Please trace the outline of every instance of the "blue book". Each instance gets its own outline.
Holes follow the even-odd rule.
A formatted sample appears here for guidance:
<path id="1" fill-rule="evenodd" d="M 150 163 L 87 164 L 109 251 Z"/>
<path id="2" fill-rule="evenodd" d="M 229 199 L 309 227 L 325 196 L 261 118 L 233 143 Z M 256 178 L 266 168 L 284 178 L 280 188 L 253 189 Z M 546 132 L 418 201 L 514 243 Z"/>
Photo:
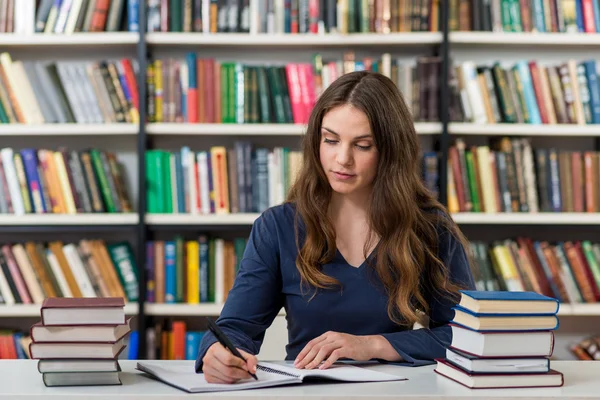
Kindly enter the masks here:
<path id="1" fill-rule="evenodd" d="M 461 290 L 461 300 L 457 306 L 475 315 L 497 315 L 501 314 L 510 315 L 553 315 L 557 313 L 560 305 L 558 300 L 535 292 L 527 291 L 485 291 Z"/>
<path id="2" fill-rule="evenodd" d="M 513 314 L 475 313 L 467 309 L 458 306 L 452 308 L 455 313 L 454 318 L 449 322 L 475 331 L 548 331 L 558 329 L 559 325 L 559 320 L 556 315 L 542 314 Z"/>
<path id="3" fill-rule="evenodd" d="M 175 303 L 176 287 L 176 268 L 175 264 L 176 258 L 176 250 L 174 241 L 166 241 L 165 246 L 165 303 Z"/>
<path id="4" fill-rule="evenodd" d="M 138 331 L 130 331 L 128 343 L 127 347 L 128 347 L 127 359 L 130 360 L 137 360 L 138 358 L 138 352 L 139 340 Z"/>
<path id="5" fill-rule="evenodd" d="M 199 350 L 199 346 L 202 338 L 204 334 L 204 331 L 188 331 L 186 335 L 186 360 L 194 360 L 197 358 Z"/>

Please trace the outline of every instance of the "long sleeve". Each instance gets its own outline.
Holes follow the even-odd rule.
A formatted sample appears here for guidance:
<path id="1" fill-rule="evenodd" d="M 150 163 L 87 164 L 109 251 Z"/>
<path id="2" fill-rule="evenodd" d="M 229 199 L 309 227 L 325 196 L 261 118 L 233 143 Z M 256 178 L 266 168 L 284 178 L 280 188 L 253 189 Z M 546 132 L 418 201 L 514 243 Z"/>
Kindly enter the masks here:
<path id="1" fill-rule="evenodd" d="M 430 305 L 430 320 L 429 329 L 417 329 L 385 334 L 381 335 L 386 338 L 403 359 L 402 365 L 411 366 L 420 366 L 434 363 L 434 359 L 444 357 L 446 348 L 451 344 L 452 332 L 448 322 L 455 316 L 452 308 L 456 304 L 445 297 L 438 297 L 434 294 L 428 293 L 427 297 Z M 451 281 L 462 286 L 466 289 L 474 289 L 474 282 L 464 247 L 449 233 L 445 231 L 440 238 L 439 255 L 444 264 L 448 266 Z"/>
<path id="2" fill-rule="evenodd" d="M 276 228 L 273 214 L 266 210 L 254 223 L 233 287 L 229 292 L 223 309 L 216 323 L 231 340 L 236 347 L 252 354 L 257 354 L 260 350 L 266 329 L 270 326 L 283 304 L 283 296 L 281 290 L 281 273 L 279 265 L 279 251 L 277 237 L 278 232 Z M 218 340 L 209 330 L 204 336 L 200 344 L 195 366 L 197 373 L 202 370 L 202 359 L 210 346 Z"/>

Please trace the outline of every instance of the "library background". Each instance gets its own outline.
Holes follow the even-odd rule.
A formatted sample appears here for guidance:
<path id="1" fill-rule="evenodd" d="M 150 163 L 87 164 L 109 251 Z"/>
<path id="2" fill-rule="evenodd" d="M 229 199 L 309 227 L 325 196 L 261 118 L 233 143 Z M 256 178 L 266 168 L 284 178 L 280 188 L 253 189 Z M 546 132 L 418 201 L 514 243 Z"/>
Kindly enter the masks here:
<path id="1" fill-rule="evenodd" d="M 50 296 L 124 296 L 126 313 L 135 317 L 127 349 L 120 358 L 193 359 L 206 325 L 203 317 L 217 318 L 231 286 L 252 224 L 262 210 L 282 202 L 302 161 L 298 151 L 310 109 L 323 89 L 343 73 L 364 69 L 379 71 L 395 81 L 412 111 L 423 149 L 422 178 L 451 212 L 471 242 L 478 289 L 533 290 L 561 300 L 553 359 L 599 359 L 600 309 L 600 70 L 596 59 L 600 54 L 600 0 L 583 0 L 0 0 L 0 358 L 26 358 L 30 326 L 39 320 L 41 301 Z M 259 358 L 283 359 L 287 337 L 283 309 L 269 330 Z"/>

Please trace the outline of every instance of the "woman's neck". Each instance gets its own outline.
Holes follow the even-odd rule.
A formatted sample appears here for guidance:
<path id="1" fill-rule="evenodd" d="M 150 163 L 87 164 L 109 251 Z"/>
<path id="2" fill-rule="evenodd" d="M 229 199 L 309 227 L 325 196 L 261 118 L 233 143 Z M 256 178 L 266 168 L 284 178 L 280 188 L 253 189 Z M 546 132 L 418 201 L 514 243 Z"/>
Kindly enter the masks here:
<path id="1" fill-rule="evenodd" d="M 365 195 L 361 196 L 352 196 L 342 195 L 334 192 L 331 199 L 329 207 L 329 214 L 333 221 L 336 225 L 345 220 L 366 220 L 368 215 L 369 203 L 370 196 Z M 349 218 L 350 215 L 353 218 Z"/>

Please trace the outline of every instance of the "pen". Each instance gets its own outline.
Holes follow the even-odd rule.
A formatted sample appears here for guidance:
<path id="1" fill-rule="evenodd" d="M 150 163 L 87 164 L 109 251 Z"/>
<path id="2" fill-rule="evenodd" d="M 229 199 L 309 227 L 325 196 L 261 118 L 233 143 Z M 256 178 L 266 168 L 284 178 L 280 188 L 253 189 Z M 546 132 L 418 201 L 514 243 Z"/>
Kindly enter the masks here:
<path id="1" fill-rule="evenodd" d="M 208 322 L 208 326 L 211 331 L 216 337 L 219 342 L 225 347 L 230 350 L 232 354 L 240 358 L 245 361 L 245 359 L 239 351 L 234 346 L 226 335 L 222 331 L 215 322 L 213 322 L 210 318 L 206 318 Z M 259 380 L 253 372 L 247 371 L 255 380 Z"/>

